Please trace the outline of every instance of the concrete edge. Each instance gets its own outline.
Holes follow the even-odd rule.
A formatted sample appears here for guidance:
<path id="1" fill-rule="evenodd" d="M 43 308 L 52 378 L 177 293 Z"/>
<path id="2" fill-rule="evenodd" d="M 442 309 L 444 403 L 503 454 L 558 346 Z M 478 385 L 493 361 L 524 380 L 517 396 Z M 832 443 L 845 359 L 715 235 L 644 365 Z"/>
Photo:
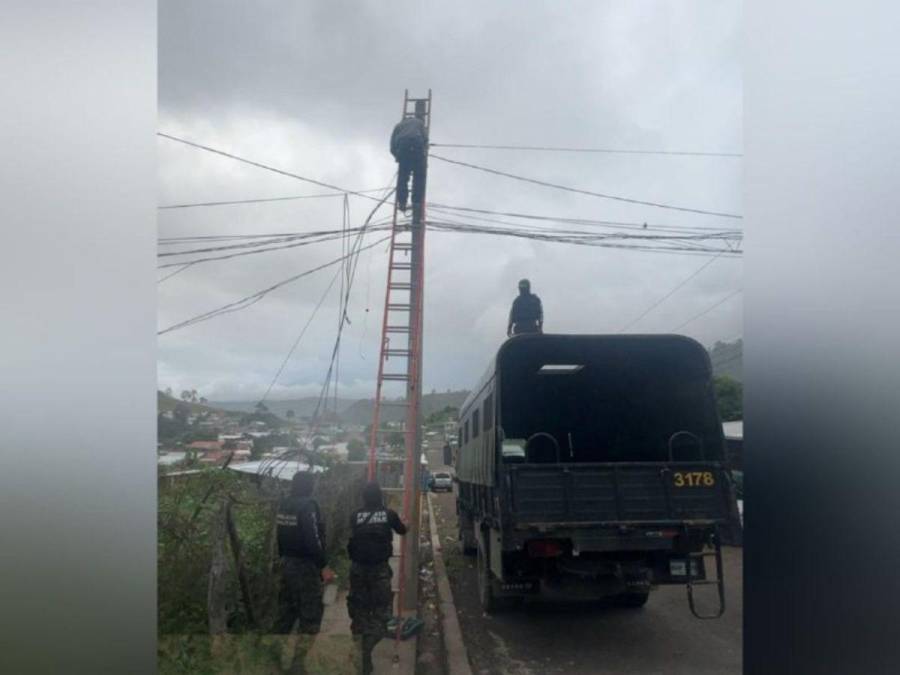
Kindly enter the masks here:
<path id="1" fill-rule="evenodd" d="M 472 675 L 466 647 L 462 635 L 448 577 L 442 555 L 442 548 L 434 514 L 432 497 L 430 491 L 427 496 L 429 519 L 436 583 L 439 599 L 443 642 L 446 658 L 448 675 Z"/>

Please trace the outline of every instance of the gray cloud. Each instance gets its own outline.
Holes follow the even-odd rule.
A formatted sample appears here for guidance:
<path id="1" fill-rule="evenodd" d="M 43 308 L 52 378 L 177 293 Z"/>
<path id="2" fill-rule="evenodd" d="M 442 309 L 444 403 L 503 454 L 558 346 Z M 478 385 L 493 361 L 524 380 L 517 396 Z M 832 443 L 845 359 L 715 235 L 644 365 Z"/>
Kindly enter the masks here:
<path id="1" fill-rule="evenodd" d="M 435 96 L 432 138 L 438 142 L 534 144 L 686 150 L 741 151 L 740 2 L 643 3 L 420 3 L 404 6 L 377 2 L 262 3 L 184 3 L 166 0 L 159 9 L 159 99 L 160 129 L 314 178 L 359 190 L 388 184 L 395 166 L 387 150 L 388 134 L 399 113 L 404 87 L 417 94 L 431 87 Z M 425 378 L 427 388 L 471 387 L 504 335 L 506 315 L 518 277 L 529 276 L 544 301 L 548 331 L 615 332 L 703 264 L 706 258 L 557 245 L 505 238 L 429 232 L 427 244 Z M 263 391 L 332 276 L 323 271 L 275 293 L 249 309 L 160 337 L 160 385 L 197 388 L 210 398 L 254 397 Z M 632 197 L 713 210 L 741 212 L 741 163 L 740 159 L 449 150 L 438 154 L 553 182 Z M 547 189 L 431 161 L 429 200 L 491 209 L 678 225 L 720 225 L 723 219 L 619 203 Z M 339 242 L 199 265 L 159 285 L 159 325 L 163 327 L 238 298 L 339 255 Z M 159 203 L 167 203 L 319 193 L 322 189 L 163 140 L 159 141 Z M 160 212 L 159 236 L 300 231 L 341 226 L 341 198 Z M 355 396 L 371 394 L 386 270 L 383 250 L 377 249 L 362 256 L 342 356 L 342 387 Z M 650 332 L 670 330 L 741 286 L 741 260 L 720 259 L 631 329 Z M 326 369 L 337 320 L 337 293 L 331 294 L 272 395 L 278 397 L 316 392 Z M 741 301 L 739 296 L 683 329 L 705 343 L 741 335 Z M 350 204 L 353 224 L 360 225 L 371 205 L 355 197 Z"/>

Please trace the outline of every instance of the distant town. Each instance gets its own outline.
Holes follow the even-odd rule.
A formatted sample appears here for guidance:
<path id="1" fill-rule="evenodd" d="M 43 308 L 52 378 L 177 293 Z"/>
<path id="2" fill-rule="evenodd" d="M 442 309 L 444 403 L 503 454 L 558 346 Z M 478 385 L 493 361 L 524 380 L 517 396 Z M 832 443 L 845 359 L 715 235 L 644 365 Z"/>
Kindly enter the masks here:
<path id="1" fill-rule="evenodd" d="M 293 402 L 227 403 L 228 409 L 221 408 L 200 396 L 196 390 L 184 390 L 177 399 L 171 390 L 158 392 L 158 469 L 160 474 L 176 476 L 206 468 L 226 467 L 239 471 L 270 474 L 278 477 L 282 470 L 296 471 L 298 464 L 321 470 L 337 463 L 366 461 L 372 427 L 360 420 L 371 419 L 372 401 L 333 401 L 326 411 L 314 416 L 310 398 Z M 456 420 L 458 409 L 468 391 L 425 394 L 423 398 L 423 436 L 427 441 L 456 444 Z M 378 453 L 382 459 L 401 459 L 403 452 L 405 424 L 397 415 L 382 415 L 384 433 L 380 434 Z"/>

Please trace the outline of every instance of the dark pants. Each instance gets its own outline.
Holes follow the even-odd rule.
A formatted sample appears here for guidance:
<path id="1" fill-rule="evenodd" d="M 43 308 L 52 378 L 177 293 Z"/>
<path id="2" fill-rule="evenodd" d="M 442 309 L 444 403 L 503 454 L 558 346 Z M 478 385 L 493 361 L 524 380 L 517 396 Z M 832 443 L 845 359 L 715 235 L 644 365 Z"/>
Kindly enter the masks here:
<path id="1" fill-rule="evenodd" d="M 410 176 L 412 176 L 412 199 L 413 205 L 419 205 L 422 201 L 424 185 L 424 171 L 425 167 L 424 148 L 412 148 L 403 152 L 398 159 L 398 178 L 396 194 L 398 205 L 401 210 L 405 210 L 407 204 Z"/>
<path id="2" fill-rule="evenodd" d="M 540 333 L 542 332 L 541 328 L 536 321 L 521 321 L 513 324 L 512 334 L 515 335 L 529 333 Z"/>
<path id="3" fill-rule="evenodd" d="M 351 631 L 353 635 L 361 637 L 363 673 L 372 672 L 371 653 L 378 642 L 387 634 L 387 622 L 391 619 L 393 595 L 391 587 L 392 570 L 387 562 L 371 565 L 366 565 L 354 562 L 351 567 L 350 576 L 350 589 L 347 601 L 348 610 L 351 620 Z"/>
<path id="4" fill-rule="evenodd" d="M 295 620 L 299 620 L 299 633 L 316 634 L 319 630 L 324 609 L 323 602 L 323 587 L 320 568 L 312 559 L 281 557 L 281 586 L 279 596 L 279 616 L 274 632 L 281 634 L 289 634 Z"/>

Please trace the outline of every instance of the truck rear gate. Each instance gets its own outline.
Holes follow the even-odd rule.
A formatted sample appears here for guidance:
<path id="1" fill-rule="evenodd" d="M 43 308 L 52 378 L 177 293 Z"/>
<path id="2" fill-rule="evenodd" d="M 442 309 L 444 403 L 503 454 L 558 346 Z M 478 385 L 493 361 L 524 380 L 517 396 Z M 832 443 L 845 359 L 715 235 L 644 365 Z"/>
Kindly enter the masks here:
<path id="1" fill-rule="evenodd" d="M 685 521 L 728 522 L 729 485 L 725 470 L 719 464 L 699 463 L 611 463 L 532 465 L 513 465 L 508 467 L 509 472 L 512 520 L 516 526 L 562 524 L 567 526 L 617 524 L 665 524 L 682 525 Z"/>

